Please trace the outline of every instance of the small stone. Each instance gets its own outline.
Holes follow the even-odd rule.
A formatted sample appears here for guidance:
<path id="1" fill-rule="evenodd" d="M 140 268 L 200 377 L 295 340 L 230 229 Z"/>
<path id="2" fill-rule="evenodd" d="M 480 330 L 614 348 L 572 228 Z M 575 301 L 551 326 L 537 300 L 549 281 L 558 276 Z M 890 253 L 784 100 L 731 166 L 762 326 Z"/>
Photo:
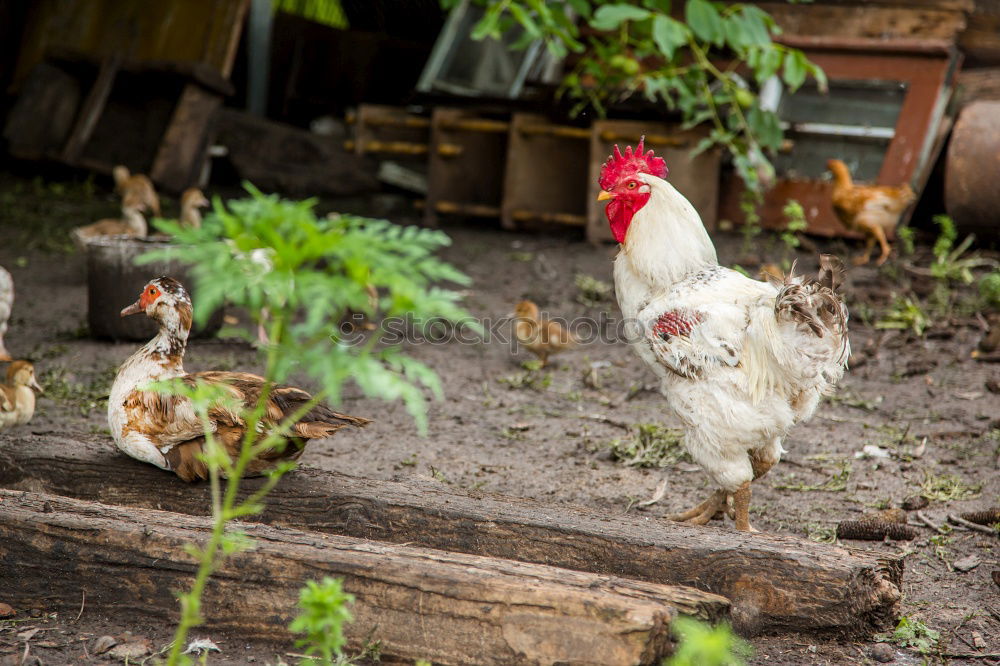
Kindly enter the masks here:
<path id="1" fill-rule="evenodd" d="M 876 661 L 880 663 L 889 663 L 895 661 L 895 656 L 893 648 L 888 643 L 875 643 L 869 650 L 869 656 Z"/>
<path id="2" fill-rule="evenodd" d="M 929 501 L 926 497 L 920 496 L 911 496 L 906 498 L 902 501 L 901 508 L 908 511 L 913 511 L 920 510 L 927 507 L 929 505 Z"/>
<path id="3" fill-rule="evenodd" d="M 105 634 L 97 639 L 94 644 L 91 651 L 95 654 L 101 654 L 108 651 L 111 648 L 117 645 L 118 641 L 113 637 Z"/>
<path id="4" fill-rule="evenodd" d="M 973 644 L 976 648 L 980 650 L 984 650 L 987 648 L 987 644 L 983 637 L 981 633 L 977 631 L 972 631 L 971 633 Z"/>
<path id="5" fill-rule="evenodd" d="M 146 639 L 139 639 L 117 645 L 110 649 L 107 654 L 112 658 L 121 660 L 132 659 L 137 659 L 148 655 L 152 653 L 152 645 L 150 641 Z"/>
<path id="6" fill-rule="evenodd" d="M 1000 588 L 1000 570 L 993 570 L 991 573 L 991 577 L 996 586 Z"/>
<path id="7" fill-rule="evenodd" d="M 974 555 L 972 555 L 956 560 L 952 564 L 954 569 L 960 572 L 965 572 L 970 571 L 978 566 L 981 562 L 980 558 Z"/>
<path id="8" fill-rule="evenodd" d="M 28 611 L 29 616 L 33 618 L 37 618 L 42 616 L 43 612 L 40 608 L 33 608 Z"/>
<path id="9" fill-rule="evenodd" d="M 16 611 L 13 607 L 8 604 L 0 602 L 0 617 L 10 617 L 15 615 Z"/>

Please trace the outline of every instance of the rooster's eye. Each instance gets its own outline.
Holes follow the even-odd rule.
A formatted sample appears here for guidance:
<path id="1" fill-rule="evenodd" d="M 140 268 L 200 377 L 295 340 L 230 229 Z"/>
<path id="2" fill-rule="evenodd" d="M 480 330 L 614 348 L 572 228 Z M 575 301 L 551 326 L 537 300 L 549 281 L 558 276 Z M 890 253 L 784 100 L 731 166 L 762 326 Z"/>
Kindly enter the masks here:
<path id="1" fill-rule="evenodd" d="M 635 181 L 631 181 L 629 182 L 628 182 L 627 186 L 629 189 L 633 189 L 637 186 L 636 185 Z"/>

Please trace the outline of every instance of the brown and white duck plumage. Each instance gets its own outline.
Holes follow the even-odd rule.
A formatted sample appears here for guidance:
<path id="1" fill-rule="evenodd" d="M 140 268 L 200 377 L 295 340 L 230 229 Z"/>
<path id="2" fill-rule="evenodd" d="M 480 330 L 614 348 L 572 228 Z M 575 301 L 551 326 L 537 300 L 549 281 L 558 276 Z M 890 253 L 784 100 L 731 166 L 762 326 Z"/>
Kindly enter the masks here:
<path id="1" fill-rule="evenodd" d="M 8 366 L 6 376 L 6 383 L 0 385 L 0 429 L 28 423 L 33 416 L 35 409 L 35 390 L 42 392 L 42 388 L 38 383 L 35 377 L 33 365 L 29 361 L 20 360 L 11 362 Z"/>
<path id="2" fill-rule="evenodd" d="M 207 468 L 198 456 L 205 444 L 205 429 L 188 398 L 141 390 L 151 382 L 179 377 L 192 384 L 199 381 L 225 386 L 235 400 L 250 410 L 255 406 L 265 386 L 264 378 L 250 373 L 213 371 L 194 373 L 184 372 L 183 357 L 192 321 L 192 302 L 181 284 L 170 277 L 159 277 L 146 284 L 138 301 L 122 310 L 122 317 L 142 312 L 159 323 L 159 333 L 121 366 L 111 389 L 108 410 L 109 424 L 116 446 L 130 456 L 174 472 L 186 482 L 208 478 Z M 246 475 L 259 475 L 280 461 L 298 459 L 308 440 L 327 437 L 348 426 L 365 426 L 370 420 L 336 412 L 323 405 L 317 405 L 295 422 L 282 446 L 265 451 L 250 463 Z M 306 391 L 292 386 L 272 385 L 261 424 L 263 435 L 301 408 L 312 397 Z M 240 414 L 223 404 L 218 404 L 209 411 L 212 432 L 232 458 L 238 454 L 247 426 Z"/>

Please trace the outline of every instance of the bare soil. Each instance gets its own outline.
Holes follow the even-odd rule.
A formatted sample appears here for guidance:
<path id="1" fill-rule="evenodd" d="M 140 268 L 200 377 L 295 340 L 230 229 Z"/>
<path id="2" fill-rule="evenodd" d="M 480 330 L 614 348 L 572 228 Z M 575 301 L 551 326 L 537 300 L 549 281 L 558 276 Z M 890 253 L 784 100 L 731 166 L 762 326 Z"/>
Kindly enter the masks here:
<path id="1" fill-rule="evenodd" d="M 560 355 L 543 371 L 526 371 L 527 352 L 512 353 L 507 325 L 481 343 L 414 344 L 408 351 L 438 370 L 447 398 L 430 405 L 430 432 L 423 438 L 402 406 L 364 398 L 352 387 L 340 408 L 376 420 L 366 431 L 312 443 L 302 462 L 350 474 L 383 479 L 431 478 L 456 487 L 586 505 L 615 515 L 632 511 L 666 478 L 666 495 L 646 512 L 652 519 L 698 502 L 711 490 L 699 469 L 683 458 L 663 468 L 628 466 L 610 454 L 611 442 L 633 438 L 636 424 L 669 424 L 651 372 L 618 340 L 596 340 Z M 986 386 L 1000 380 L 1000 365 L 974 360 L 971 355 L 983 334 L 973 287 L 954 291 L 952 315 L 937 314 L 925 336 L 873 327 L 894 296 L 914 290 L 928 299 L 929 286 L 895 258 L 884 267 L 851 269 L 846 294 L 852 311 L 852 369 L 811 421 L 796 428 L 786 442 L 787 458 L 755 486 L 752 510 L 757 529 L 831 541 L 838 522 L 924 494 L 931 498 L 923 513 L 935 525 L 944 525 L 948 514 L 1000 505 L 1000 397 Z M 110 443 L 103 403 L 115 369 L 138 345 L 87 338 L 85 261 L 66 241 L 67 228 L 116 214 L 116 204 L 107 183 L 48 183 L 0 173 L 0 263 L 12 272 L 18 293 L 7 341 L 13 354 L 33 360 L 45 389 L 34 418 L 21 432 L 52 432 Z M 906 553 L 902 614 L 942 633 L 937 647 L 924 657 L 913 649 L 893 646 L 894 663 L 1000 663 L 1000 659 L 948 657 L 960 653 L 1000 653 L 1000 589 L 990 578 L 1000 567 L 1000 537 L 959 528 L 941 535 L 910 514 L 919 536 L 913 542 L 844 542 L 852 547 Z M 558 234 L 508 233 L 487 222 L 446 228 L 455 243 L 443 255 L 474 278 L 465 303 L 475 315 L 495 321 L 508 314 L 517 300 L 531 297 L 549 314 L 573 320 L 619 314 L 613 297 L 585 306 L 575 280 L 580 273 L 609 283 L 614 247 L 586 245 L 575 231 Z M 0 621 L 0 664 L 20 663 L 27 644 L 30 664 L 92 663 L 95 638 L 132 632 L 158 649 L 169 641 L 172 628 L 93 613 L 83 605 L 80 613 L 54 615 L 45 608 L 18 608 L 15 617 Z M 873 643 L 854 643 L 801 636 L 752 637 L 755 664 L 867 664 Z M 814 253 L 790 251 L 771 233 L 753 238 L 754 257 L 747 257 L 741 235 L 715 234 L 721 262 L 755 271 L 762 261 L 798 260 L 800 270 L 815 270 Z M 191 341 L 187 357 L 188 369 L 260 369 L 255 352 L 243 343 L 215 339 Z M 209 663 L 294 663 L 294 645 L 253 644 L 205 631 L 223 650 Z M 414 223 L 413 214 L 382 196 L 373 202 L 338 202 L 337 206 Z M 820 249 L 846 257 L 857 251 L 841 242 L 816 241 Z M 867 444 L 883 448 L 888 458 L 856 458 Z M 926 267 L 930 250 L 920 245 L 908 262 Z M 953 566 L 972 556 L 980 563 L 964 573 Z M 704 529 L 733 529 L 728 521 Z"/>

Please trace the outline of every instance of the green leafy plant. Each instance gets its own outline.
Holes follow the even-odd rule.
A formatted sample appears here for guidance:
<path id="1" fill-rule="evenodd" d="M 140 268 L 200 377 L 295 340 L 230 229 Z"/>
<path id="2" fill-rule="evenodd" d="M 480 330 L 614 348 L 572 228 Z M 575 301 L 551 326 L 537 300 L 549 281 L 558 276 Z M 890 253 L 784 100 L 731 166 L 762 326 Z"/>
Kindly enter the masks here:
<path id="1" fill-rule="evenodd" d="M 939 280 L 967 284 L 971 284 L 974 279 L 972 269 L 983 266 L 996 264 L 991 260 L 974 256 L 962 257 L 974 241 L 974 234 L 969 234 L 956 248 L 955 244 L 958 234 L 957 229 L 952 219 L 946 215 L 937 215 L 932 218 L 934 223 L 940 228 L 940 233 L 933 246 L 932 250 L 934 260 L 930 267 L 931 275 Z"/>
<path id="2" fill-rule="evenodd" d="M 915 250 L 915 231 L 912 227 L 906 226 L 899 226 L 895 231 L 897 239 L 899 240 L 901 247 L 901 254 L 905 256 L 909 256 L 913 254 Z"/>
<path id="3" fill-rule="evenodd" d="M 672 629 L 678 640 L 678 644 L 673 655 L 662 662 L 662 666 L 743 666 L 753 652 L 751 646 L 734 633 L 730 625 L 726 623 L 713 626 L 689 616 L 678 616 L 672 624 Z"/>
<path id="4" fill-rule="evenodd" d="M 261 512 L 266 495 L 293 464 L 278 465 L 252 494 L 239 500 L 240 481 L 250 462 L 265 450 L 282 446 L 290 426 L 321 401 L 339 404 L 344 385 L 352 380 L 365 395 L 403 402 L 422 431 L 427 426 L 425 390 L 439 397 L 442 389 L 433 370 L 405 354 L 401 343 L 387 344 L 385 325 L 352 340 L 340 325 L 351 311 L 372 320 L 382 317 L 411 323 L 416 333 L 441 322 L 481 330 L 459 304 L 460 294 L 437 285 L 443 280 L 466 285 L 469 279 L 433 254 L 450 240 L 441 232 L 346 215 L 316 218 L 313 200 L 295 202 L 264 194 L 248 184 L 249 198 L 227 202 L 215 199 L 213 211 L 198 230 L 159 220 L 158 228 L 174 237 L 178 245 L 145 254 L 137 263 L 173 258 L 192 264 L 194 317 L 200 323 L 225 302 L 246 309 L 267 330 L 269 341 L 262 348 L 265 384 L 257 402 L 250 410 L 234 403 L 225 387 L 169 381 L 149 388 L 187 398 L 206 429 L 203 459 L 208 470 L 211 490 L 212 530 L 206 544 L 187 546 L 198 565 L 192 589 L 180 595 L 181 617 L 167 662 L 172 665 L 190 661 L 181 653 L 188 630 L 201 623 L 201 597 L 209 578 L 228 557 L 252 547 L 252 542 L 242 531 L 228 529 L 229 521 Z M 309 377 L 319 387 L 312 399 L 271 430 L 260 428 L 272 387 L 289 379 L 293 373 Z M 209 411 L 221 405 L 240 415 L 247 427 L 238 455 L 233 460 L 212 433 Z"/>
<path id="5" fill-rule="evenodd" d="M 782 210 L 786 222 L 785 229 L 780 233 L 780 237 L 787 251 L 792 251 L 799 247 L 801 243 L 798 233 L 804 232 L 808 225 L 803 207 L 798 201 L 793 199 L 788 201 L 785 205 Z"/>
<path id="6" fill-rule="evenodd" d="M 300 664 L 311 664 L 317 661 L 324 666 L 341 663 L 343 655 L 342 649 L 346 642 L 344 634 L 344 625 L 354 620 L 348 606 L 354 602 L 354 596 L 342 590 L 342 580 L 325 577 L 320 583 L 309 579 L 301 590 L 298 605 L 300 612 L 289 626 L 289 630 L 298 634 L 306 634 L 303 638 L 296 641 L 296 647 L 305 648 L 305 654 L 315 658 L 301 661 Z"/>
<path id="7" fill-rule="evenodd" d="M 497 37 L 519 24 L 524 34 L 513 46 L 522 48 L 539 39 L 558 58 L 574 52 L 580 55 L 559 90 L 573 100 L 572 115 L 591 108 L 602 117 L 610 104 L 638 95 L 679 112 L 686 127 L 708 123 L 710 133 L 695 149 L 696 153 L 718 145 L 731 151 L 734 165 L 748 187 L 758 190 L 774 171 L 765 153 L 776 149 L 782 144 L 783 134 L 777 114 L 760 106 L 756 90 L 776 75 L 794 92 L 812 75 L 820 89 L 826 89 L 825 74 L 800 51 L 772 41 L 780 30 L 770 15 L 753 4 L 686 0 L 683 5 L 683 22 L 672 17 L 670 0 L 646 0 L 636 3 L 590 0 L 477 0 L 487 9 L 472 33 L 473 38 Z M 593 33 L 585 37 L 572 16 L 579 17 Z M 452 8 L 460 0 L 441 0 L 443 8 Z"/>
<path id="8" fill-rule="evenodd" d="M 911 330 L 916 336 L 922 336 L 931 323 L 930 318 L 919 303 L 908 296 L 896 296 L 882 318 L 875 323 L 875 327 L 879 329 Z"/>
<path id="9" fill-rule="evenodd" d="M 904 647 L 912 647 L 922 654 L 931 653 L 937 646 L 940 636 L 939 632 L 928 627 L 922 622 L 916 619 L 903 616 L 899 621 L 894 631 L 875 635 L 875 640 L 879 642 L 889 642 Z"/>
<path id="10" fill-rule="evenodd" d="M 978 286 L 980 296 L 987 307 L 1000 309 L 1000 270 L 995 270 L 982 276 L 979 281 Z"/>
<path id="11" fill-rule="evenodd" d="M 681 445 L 681 435 L 679 431 L 651 423 L 636 424 L 627 438 L 614 440 L 608 445 L 613 458 L 628 466 L 643 467 L 665 467 L 684 459 L 686 454 Z"/>

